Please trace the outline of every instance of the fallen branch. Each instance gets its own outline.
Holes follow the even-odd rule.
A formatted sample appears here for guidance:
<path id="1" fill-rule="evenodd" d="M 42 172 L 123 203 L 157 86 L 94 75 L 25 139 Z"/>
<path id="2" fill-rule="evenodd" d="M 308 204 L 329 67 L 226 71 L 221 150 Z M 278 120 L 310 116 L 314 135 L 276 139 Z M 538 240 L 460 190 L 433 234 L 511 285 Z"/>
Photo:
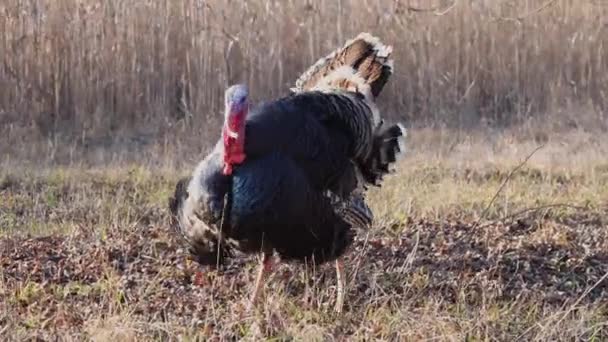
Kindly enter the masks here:
<path id="1" fill-rule="evenodd" d="M 545 147 L 545 143 L 536 148 L 529 154 L 527 156 L 524 160 L 513 169 L 511 171 L 508 175 L 492 198 L 490 202 L 483 211 L 473 227 L 473 229 L 477 228 L 482 220 L 486 217 L 487 213 L 499 195 L 513 176 L 517 171 L 521 169 L 536 152 Z"/>
<path id="2" fill-rule="evenodd" d="M 545 209 L 558 208 L 566 208 L 580 210 L 584 210 L 588 208 L 569 204 L 558 203 L 556 204 L 551 204 L 534 207 L 530 207 L 519 211 L 510 215 L 504 216 L 496 221 L 503 222 L 513 219 L 526 213 Z M 484 228 L 490 226 L 494 224 L 494 222 L 490 222 L 480 226 L 477 228 Z"/>
<path id="3" fill-rule="evenodd" d="M 493 17 L 493 20 L 498 21 L 515 21 L 520 22 L 525 19 L 544 10 L 557 2 L 557 0 L 549 0 L 537 8 L 529 12 L 520 15 L 516 17 Z"/>
<path id="4" fill-rule="evenodd" d="M 454 0 L 450 5 L 446 7 L 440 6 L 435 6 L 427 8 L 421 8 L 408 5 L 405 6 L 406 10 L 413 12 L 427 13 L 431 13 L 437 16 L 442 16 L 446 14 L 453 9 L 456 5 L 458 1 Z"/>

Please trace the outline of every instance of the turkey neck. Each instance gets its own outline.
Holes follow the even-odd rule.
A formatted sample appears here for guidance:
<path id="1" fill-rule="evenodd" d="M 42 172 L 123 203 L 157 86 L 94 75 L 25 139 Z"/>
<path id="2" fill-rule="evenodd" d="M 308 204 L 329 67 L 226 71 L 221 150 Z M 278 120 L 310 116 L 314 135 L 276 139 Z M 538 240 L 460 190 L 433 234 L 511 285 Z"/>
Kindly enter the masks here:
<path id="1" fill-rule="evenodd" d="M 241 108 L 235 108 L 235 106 L 230 106 L 230 108 L 226 115 L 226 118 L 222 132 L 224 148 L 224 166 L 223 171 L 224 175 L 231 175 L 233 171 L 233 166 L 242 163 L 245 159 L 244 147 L 245 141 L 245 121 L 248 111 L 246 106 L 242 106 Z"/>

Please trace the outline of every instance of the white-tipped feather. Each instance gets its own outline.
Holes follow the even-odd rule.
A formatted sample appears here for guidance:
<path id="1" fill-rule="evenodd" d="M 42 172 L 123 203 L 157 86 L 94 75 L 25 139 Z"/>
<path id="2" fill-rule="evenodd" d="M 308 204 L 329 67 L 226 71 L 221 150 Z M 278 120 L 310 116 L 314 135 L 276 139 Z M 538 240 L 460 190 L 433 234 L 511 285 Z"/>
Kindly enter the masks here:
<path id="1" fill-rule="evenodd" d="M 405 140 L 407 137 L 407 130 L 401 123 L 397 123 L 397 125 L 402 133 L 401 136 L 399 136 L 397 141 L 398 143 L 399 152 L 396 155 L 396 157 L 397 161 L 401 160 L 405 155 L 406 151 L 406 147 Z"/>
<path id="2" fill-rule="evenodd" d="M 371 91 L 371 87 L 357 71 L 350 66 L 344 65 L 335 70 L 319 81 L 311 90 L 312 91 L 333 92 L 337 90 L 332 86 L 332 82 L 345 79 L 356 86 L 354 87 L 350 87 L 343 90 L 359 93 L 363 95 L 373 113 L 374 124 L 378 123 L 380 119 L 379 111 L 375 105 Z"/>
<path id="3" fill-rule="evenodd" d="M 359 39 L 363 40 L 369 44 L 373 46 L 373 50 L 376 51 L 377 56 L 386 58 L 390 56 L 393 50 L 392 46 L 383 44 L 378 37 L 373 36 L 369 33 L 363 32 L 356 37 L 350 41 L 345 44 L 345 47 L 349 45 L 354 41 Z M 392 72 L 392 65 L 393 60 L 389 59 L 385 65 L 390 67 Z"/>
<path id="4" fill-rule="evenodd" d="M 320 69 L 333 59 L 341 52 L 358 40 L 362 40 L 372 46 L 372 49 L 378 57 L 385 58 L 387 59 L 381 64 L 388 67 L 390 72 L 393 73 L 394 61 L 390 56 L 393 50 L 392 46 L 383 44 L 380 39 L 366 32 L 359 33 L 359 35 L 352 39 L 347 41 L 342 47 L 335 50 L 326 56 L 321 58 L 305 71 L 295 82 L 295 87 L 290 88 L 291 91 L 295 93 L 306 91 L 303 87 L 306 82 Z M 331 75 L 335 73 L 339 74 L 345 72 L 341 67 L 327 75 L 332 79 L 337 79 L 344 78 L 346 77 L 332 77 Z M 366 82 L 359 77 L 363 82 L 349 78 L 345 78 L 358 84 L 362 84 Z M 346 66 L 351 70 L 349 76 L 355 77 L 357 76 L 352 67 Z"/>
<path id="5" fill-rule="evenodd" d="M 370 86 L 366 82 L 364 78 L 358 74 L 357 70 L 348 65 L 344 65 L 333 71 L 323 78 L 317 82 L 317 84 L 310 90 L 323 90 L 329 88 L 332 82 L 343 79 L 349 80 L 352 84 L 353 83 L 357 85 L 357 89 L 346 89 L 352 91 L 358 91 L 364 93 L 370 93 Z"/>

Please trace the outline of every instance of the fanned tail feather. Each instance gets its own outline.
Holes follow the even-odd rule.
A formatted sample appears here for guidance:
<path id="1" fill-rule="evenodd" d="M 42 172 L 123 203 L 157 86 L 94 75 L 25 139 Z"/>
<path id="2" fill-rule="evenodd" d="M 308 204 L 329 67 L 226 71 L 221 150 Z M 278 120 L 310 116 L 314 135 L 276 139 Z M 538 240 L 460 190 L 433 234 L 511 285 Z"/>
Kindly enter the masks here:
<path id="1" fill-rule="evenodd" d="M 184 203 L 188 196 L 187 186 L 190 181 L 189 177 L 183 178 L 178 181 L 175 187 L 174 195 L 169 198 L 168 205 L 170 212 L 170 226 L 175 230 L 181 233 L 179 225 L 179 219 Z"/>
<path id="2" fill-rule="evenodd" d="M 379 95 L 393 71 L 392 47 L 384 44 L 376 37 L 364 32 L 346 43 L 343 47 L 336 50 L 319 60 L 301 75 L 296 82 L 295 87 L 290 90 L 295 93 L 314 90 L 342 90 L 355 92 L 363 94 L 367 98 L 373 100 Z"/>
<path id="3" fill-rule="evenodd" d="M 391 167 L 396 162 L 399 155 L 405 152 L 404 139 L 406 135 L 406 130 L 401 124 L 385 125 L 381 119 L 379 111 L 375 103 L 376 97 L 380 94 L 393 71 L 392 47 L 383 43 L 380 39 L 368 33 L 363 32 L 340 48 L 320 59 L 300 76 L 291 90 L 296 94 L 310 91 L 333 92 L 338 93 L 345 98 L 343 102 L 357 105 L 350 107 L 344 106 L 343 110 L 338 112 L 343 114 L 342 122 L 347 122 L 353 127 L 352 131 L 362 133 L 355 136 L 357 142 L 365 142 L 365 154 L 356 153 L 355 161 L 359 172 L 366 184 L 379 185 L 384 175 L 391 172 Z M 371 135 L 364 134 L 366 125 L 361 122 L 371 118 Z"/>
<path id="4" fill-rule="evenodd" d="M 360 169 L 363 176 L 367 183 L 378 186 L 384 175 L 391 173 L 391 166 L 398 161 L 399 157 L 406 151 L 405 142 L 405 138 L 408 134 L 404 126 L 400 123 L 384 128 L 382 122 L 374 135 L 374 139 L 371 153 L 367 159 L 363 163 Z"/>

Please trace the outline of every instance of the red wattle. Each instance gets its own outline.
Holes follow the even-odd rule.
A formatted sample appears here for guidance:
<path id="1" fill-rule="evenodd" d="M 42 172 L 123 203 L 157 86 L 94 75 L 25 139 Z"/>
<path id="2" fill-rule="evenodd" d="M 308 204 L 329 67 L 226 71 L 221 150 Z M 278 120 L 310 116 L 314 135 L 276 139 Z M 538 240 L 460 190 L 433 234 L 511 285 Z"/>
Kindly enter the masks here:
<path id="1" fill-rule="evenodd" d="M 223 174 L 229 176 L 227 175 L 231 175 L 233 170 L 232 169 L 232 165 L 225 162 L 223 170 Z"/>
<path id="2" fill-rule="evenodd" d="M 239 113 L 234 115 L 230 115 L 223 130 L 224 156 L 224 165 L 223 172 L 226 176 L 232 174 L 233 169 L 233 165 L 240 164 L 245 160 L 246 156 L 244 152 L 244 140 L 245 136 L 244 123 L 245 116 L 244 113 Z M 237 137 L 236 138 L 229 136 L 229 131 L 237 133 Z"/>

